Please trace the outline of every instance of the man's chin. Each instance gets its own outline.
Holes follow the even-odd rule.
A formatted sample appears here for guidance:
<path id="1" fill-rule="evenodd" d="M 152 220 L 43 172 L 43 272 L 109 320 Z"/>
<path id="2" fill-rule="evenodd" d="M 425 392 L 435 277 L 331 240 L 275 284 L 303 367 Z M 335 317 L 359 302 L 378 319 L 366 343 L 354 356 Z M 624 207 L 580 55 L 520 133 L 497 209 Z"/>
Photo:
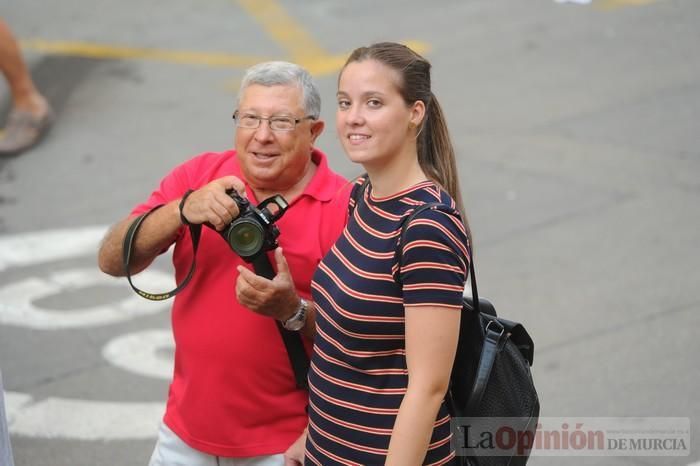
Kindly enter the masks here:
<path id="1" fill-rule="evenodd" d="M 280 171 L 260 170 L 251 170 L 246 176 L 246 180 L 253 189 L 272 191 L 283 191 L 283 185 L 285 185 L 285 181 Z"/>
<path id="2" fill-rule="evenodd" d="M 255 181 L 268 183 L 269 182 L 273 182 L 282 175 L 283 171 L 277 167 L 270 164 L 251 163 L 250 161 L 241 167 L 245 176 L 249 182 Z"/>

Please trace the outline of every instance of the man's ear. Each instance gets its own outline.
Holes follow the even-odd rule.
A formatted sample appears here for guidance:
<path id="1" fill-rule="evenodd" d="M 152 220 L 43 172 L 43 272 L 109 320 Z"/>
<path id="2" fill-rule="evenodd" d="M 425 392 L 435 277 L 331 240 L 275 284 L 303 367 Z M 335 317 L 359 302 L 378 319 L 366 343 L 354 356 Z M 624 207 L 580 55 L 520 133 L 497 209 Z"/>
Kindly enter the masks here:
<path id="1" fill-rule="evenodd" d="M 311 137 L 311 143 L 314 144 L 316 139 L 320 136 L 323 131 L 325 127 L 325 124 L 323 120 L 316 120 L 310 125 Z"/>

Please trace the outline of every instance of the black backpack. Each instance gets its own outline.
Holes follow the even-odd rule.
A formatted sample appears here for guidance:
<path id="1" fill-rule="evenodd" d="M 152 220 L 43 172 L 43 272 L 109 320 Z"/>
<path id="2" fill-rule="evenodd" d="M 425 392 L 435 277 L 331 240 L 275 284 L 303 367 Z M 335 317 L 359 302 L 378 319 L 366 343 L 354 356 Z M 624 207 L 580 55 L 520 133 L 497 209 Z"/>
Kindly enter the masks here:
<path id="1" fill-rule="evenodd" d="M 446 400 L 450 414 L 453 418 L 453 444 L 461 464 L 482 466 L 523 465 L 527 463 L 539 416 L 540 405 L 530 370 L 533 362 L 534 343 L 522 324 L 498 317 L 494 307 L 487 299 L 479 298 L 475 277 L 473 255 L 468 243 L 470 258 L 470 276 L 472 296 L 463 298 L 458 345 Z M 507 424 L 522 436 L 518 439 L 530 439 L 529 446 L 520 442 L 521 451 L 486 451 L 488 441 L 480 445 L 480 452 L 473 449 L 483 437 L 473 438 L 481 428 L 489 429 L 487 418 L 510 418 Z M 438 203 L 427 203 L 416 208 L 403 223 L 399 240 L 404 234 L 411 220 L 419 213 L 428 209 L 437 209 L 453 212 L 448 206 Z M 401 248 L 400 243 L 396 248 L 400 261 Z"/>

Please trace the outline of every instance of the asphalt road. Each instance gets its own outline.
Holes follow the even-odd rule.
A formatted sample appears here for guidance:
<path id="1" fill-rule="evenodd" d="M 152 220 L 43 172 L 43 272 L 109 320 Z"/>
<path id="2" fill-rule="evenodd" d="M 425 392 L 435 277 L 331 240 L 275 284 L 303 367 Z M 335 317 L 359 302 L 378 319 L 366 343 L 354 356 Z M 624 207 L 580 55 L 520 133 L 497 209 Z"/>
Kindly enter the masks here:
<path id="1" fill-rule="evenodd" d="M 312 69 L 321 87 L 327 129 L 319 143 L 337 170 L 350 178 L 362 171 L 345 159 L 334 133 L 334 92 L 339 65 L 352 48 L 380 40 L 409 41 L 433 62 L 433 88 L 444 107 L 459 154 L 459 169 L 477 249 L 476 263 L 481 292 L 492 300 L 502 315 L 525 323 L 536 343 L 534 374 L 545 418 L 685 417 L 692 427 L 688 456 L 569 456 L 532 458 L 532 465 L 688 465 L 700 461 L 698 448 L 700 321 L 700 214 L 700 3 L 696 0 L 597 0 L 586 6 L 545 0 L 397 1 L 294 1 L 172 0 L 165 2 L 63 0 L 58 2 L 0 0 L 0 12 L 23 42 L 24 52 L 37 82 L 58 112 L 57 124 L 41 146 L 18 157 L 0 160 L 0 358 L 15 466 L 146 465 L 163 408 L 172 353 L 167 306 L 146 304 L 132 294 L 125 281 L 103 277 L 96 267 L 96 248 L 105 229 L 147 196 L 167 169 L 202 151 L 229 149 L 233 138 L 231 114 L 244 67 L 270 58 L 296 61 Z M 142 287 L 168 287 L 170 268 L 166 257 L 139 279 Z M 7 88 L 0 85 L 0 115 L 9 105 Z"/>

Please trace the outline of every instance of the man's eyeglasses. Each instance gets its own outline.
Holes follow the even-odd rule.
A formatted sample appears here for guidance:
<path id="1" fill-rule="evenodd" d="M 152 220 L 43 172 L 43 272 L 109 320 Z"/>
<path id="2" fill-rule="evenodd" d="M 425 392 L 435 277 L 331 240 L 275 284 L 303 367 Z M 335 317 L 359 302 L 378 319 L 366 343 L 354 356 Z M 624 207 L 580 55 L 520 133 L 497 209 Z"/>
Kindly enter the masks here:
<path id="1" fill-rule="evenodd" d="M 248 129 L 255 129 L 259 128 L 262 120 L 268 121 L 270 129 L 274 131 L 293 131 L 299 122 L 309 119 L 315 120 L 317 118 L 313 116 L 306 116 L 302 118 L 295 118 L 287 116 L 282 116 L 262 117 L 251 114 L 245 114 L 241 115 L 237 110 L 233 115 L 233 118 L 237 127 Z"/>

